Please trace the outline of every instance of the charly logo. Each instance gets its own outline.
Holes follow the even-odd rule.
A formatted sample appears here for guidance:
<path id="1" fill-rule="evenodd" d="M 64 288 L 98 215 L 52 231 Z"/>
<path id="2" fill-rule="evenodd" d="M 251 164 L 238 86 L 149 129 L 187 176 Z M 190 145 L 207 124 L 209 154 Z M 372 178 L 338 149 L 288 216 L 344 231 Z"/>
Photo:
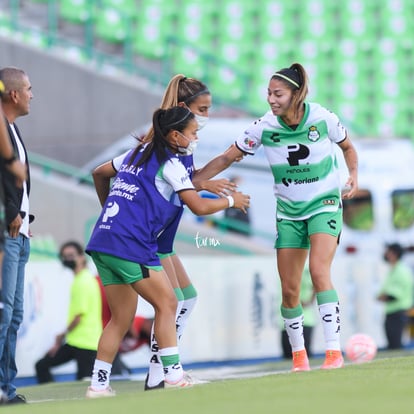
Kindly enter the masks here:
<path id="1" fill-rule="evenodd" d="M 103 216 L 102 221 L 104 223 L 105 223 L 109 220 L 108 219 L 113 217 L 117 215 L 119 211 L 119 205 L 115 202 L 110 202 L 107 207 Z"/>
<path id="2" fill-rule="evenodd" d="M 316 126 L 310 126 L 308 132 L 308 139 L 313 142 L 315 142 L 320 138 L 320 134 Z"/>
<path id="3" fill-rule="evenodd" d="M 330 228 L 334 230 L 336 230 L 336 220 L 332 219 L 327 222 L 327 223 Z"/>

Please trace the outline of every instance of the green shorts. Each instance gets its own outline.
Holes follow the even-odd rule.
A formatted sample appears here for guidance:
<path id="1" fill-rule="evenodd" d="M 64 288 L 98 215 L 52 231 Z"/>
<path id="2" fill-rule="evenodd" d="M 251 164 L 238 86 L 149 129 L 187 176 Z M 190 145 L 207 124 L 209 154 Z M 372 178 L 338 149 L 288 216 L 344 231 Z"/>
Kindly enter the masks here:
<path id="1" fill-rule="evenodd" d="M 98 271 L 100 277 L 104 286 L 114 284 L 130 284 L 143 279 L 149 277 L 149 269 L 157 271 L 163 270 L 162 266 L 146 266 L 111 255 L 94 251 L 91 251 L 90 253 Z"/>
<path id="2" fill-rule="evenodd" d="M 335 212 L 329 212 L 317 214 L 304 220 L 297 220 L 277 219 L 277 238 L 275 244 L 275 248 L 299 248 L 308 249 L 310 246 L 309 236 L 316 233 L 323 233 L 338 237 L 338 243 L 339 241 L 339 237 L 342 230 L 343 217 L 342 216 L 342 209 L 339 209 Z"/>
<path id="3" fill-rule="evenodd" d="M 163 259 L 174 255 L 176 254 L 175 251 L 171 251 L 173 252 L 165 253 L 157 253 L 157 256 L 160 258 L 158 259 Z"/>

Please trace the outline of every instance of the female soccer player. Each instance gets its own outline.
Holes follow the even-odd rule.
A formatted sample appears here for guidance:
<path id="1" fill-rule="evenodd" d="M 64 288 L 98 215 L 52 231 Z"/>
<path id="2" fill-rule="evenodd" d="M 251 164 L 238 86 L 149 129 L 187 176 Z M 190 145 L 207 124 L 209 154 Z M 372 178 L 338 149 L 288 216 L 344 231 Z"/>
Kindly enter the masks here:
<path id="1" fill-rule="evenodd" d="M 316 295 L 325 338 L 326 356 L 322 368 L 327 369 L 343 367 L 343 358 L 340 345 L 340 324 L 338 295 L 332 283 L 330 271 L 342 227 L 342 210 L 340 180 L 335 156 L 334 143 L 341 148 L 350 174 L 346 184 L 348 190 L 343 198 L 352 198 L 357 190 L 357 154 L 346 131 L 335 114 L 316 103 L 305 102 L 308 91 L 308 77 L 302 65 L 296 63 L 278 71 L 269 80 L 267 100 L 271 110 L 251 125 L 230 149 L 207 164 L 199 173 L 200 178 L 218 174 L 243 154 L 254 154 L 258 147 L 263 146 L 274 177 L 274 190 L 277 202 L 276 213 L 277 235 L 276 239 L 277 265 L 281 281 L 282 295 L 281 311 L 292 349 L 293 359 L 293 371 L 306 371 L 310 369 L 303 338 L 303 312 L 300 302 L 300 284 L 305 262 L 309 251 L 309 268 Z"/>
<path id="2" fill-rule="evenodd" d="M 182 336 L 185 326 L 197 300 L 197 293 L 181 261 L 173 248 L 174 241 L 181 218 L 183 210 L 180 210 L 172 222 L 163 232 L 158 239 L 158 253 L 161 259 L 161 263 L 169 278 L 176 294 L 178 302 L 176 323 L 178 338 Z M 198 129 L 203 128 L 208 121 L 209 109 L 212 104 L 211 94 L 206 85 L 197 79 L 188 78 L 181 74 L 177 74 L 170 81 L 165 91 L 160 108 L 167 109 L 177 105 L 190 109 L 198 123 Z M 180 155 L 181 161 L 186 167 L 197 190 L 205 190 L 220 195 L 226 195 L 236 190 L 236 185 L 226 179 L 209 180 L 209 176 L 202 180 L 197 180 L 197 172 L 194 167 L 192 154 Z M 99 200 L 103 206 L 108 195 L 110 186 L 110 179 L 115 176 L 125 155 L 122 155 L 97 167 L 93 172 L 93 177 Z M 146 378 L 145 385 L 146 390 L 163 387 L 164 374 L 157 350 L 157 345 L 152 334 L 151 348 L 152 352 L 149 367 L 149 372 Z M 142 142 L 147 143 L 153 139 L 154 133 L 152 127 L 142 139 Z"/>
<path id="3" fill-rule="evenodd" d="M 112 362 L 136 312 L 138 294 L 151 304 L 155 311 L 154 331 L 165 376 L 164 387 L 184 387 L 192 385 L 183 372 L 178 353 L 175 320 L 177 301 L 170 283 L 157 255 L 157 237 L 175 217 L 185 203 L 195 215 L 211 214 L 232 206 L 245 210 L 249 205 L 249 197 L 236 191 L 230 196 L 217 199 L 201 199 L 191 181 L 187 170 L 180 160 L 179 154 L 188 152 L 197 140 L 198 125 L 192 112 L 186 108 L 177 106 L 167 110 L 160 109 L 155 112 L 153 118 L 154 138 L 146 145 L 140 144 L 125 157 L 93 231 L 86 250 L 92 257 L 103 283 L 111 314 L 111 320 L 106 326 L 100 339 L 90 387 L 87 391 L 87 397 L 94 398 L 114 395 L 109 383 Z"/>

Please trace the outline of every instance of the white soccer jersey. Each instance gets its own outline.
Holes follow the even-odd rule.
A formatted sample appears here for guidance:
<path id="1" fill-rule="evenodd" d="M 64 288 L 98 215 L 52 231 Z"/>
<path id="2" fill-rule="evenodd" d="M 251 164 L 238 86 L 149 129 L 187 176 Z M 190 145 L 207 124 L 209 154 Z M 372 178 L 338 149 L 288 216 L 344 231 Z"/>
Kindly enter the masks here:
<path id="1" fill-rule="evenodd" d="M 287 125 L 270 111 L 249 126 L 242 136 L 236 140 L 236 145 L 240 150 L 253 155 L 262 144 L 274 177 L 274 191 L 277 201 L 277 218 L 300 220 L 321 212 L 336 211 L 340 205 L 340 180 L 334 145 L 346 139 L 346 131 L 335 114 L 315 103 L 306 103 L 304 116 L 298 127 L 294 130 Z"/>

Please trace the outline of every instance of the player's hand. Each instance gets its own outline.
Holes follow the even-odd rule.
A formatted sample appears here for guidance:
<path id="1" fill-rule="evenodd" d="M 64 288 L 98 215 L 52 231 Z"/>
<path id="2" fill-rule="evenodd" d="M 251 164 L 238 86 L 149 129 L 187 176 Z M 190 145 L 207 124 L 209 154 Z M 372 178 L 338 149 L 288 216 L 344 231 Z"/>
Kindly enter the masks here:
<path id="1" fill-rule="evenodd" d="M 241 210 L 245 213 L 247 213 L 247 208 L 251 207 L 250 206 L 250 196 L 242 193 L 240 192 L 234 192 L 234 193 L 230 195 L 234 198 L 234 203 L 233 207 Z"/>
<path id="2" fill-rule="evenodd" d="M 342 192 L 341 197 L 344 199 L 350 199 L 354 197 L 357 193 L 358 189 L 358 185 L 356 180 L 351 177 L 349 177 Z"/>
<path id="3" fill-rule="evenodd" d="M 203 182 L 203 189 L 210 192 L 218 195 L 221 196 L 231 195 L 233 192 L 237 190 L 237 185 L 229 180 L 227 179 L 216 179 L 214 180 L 207 180 Z"/>

